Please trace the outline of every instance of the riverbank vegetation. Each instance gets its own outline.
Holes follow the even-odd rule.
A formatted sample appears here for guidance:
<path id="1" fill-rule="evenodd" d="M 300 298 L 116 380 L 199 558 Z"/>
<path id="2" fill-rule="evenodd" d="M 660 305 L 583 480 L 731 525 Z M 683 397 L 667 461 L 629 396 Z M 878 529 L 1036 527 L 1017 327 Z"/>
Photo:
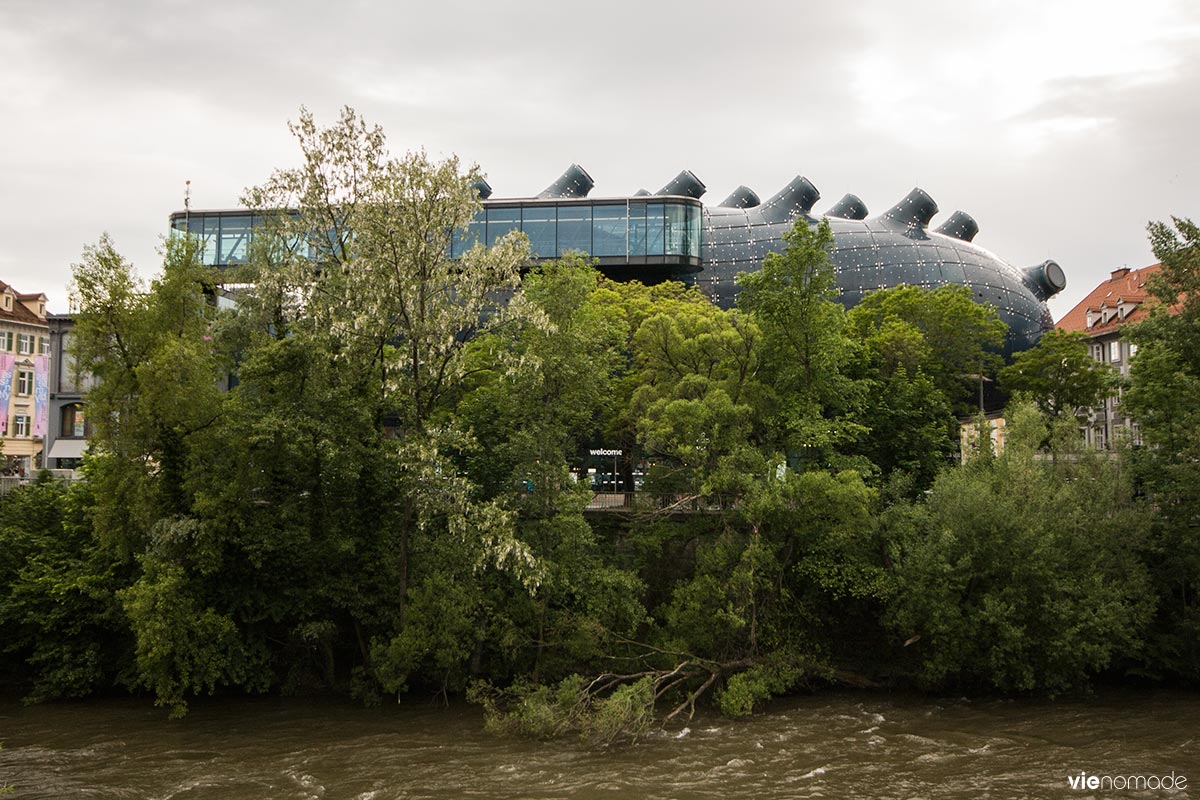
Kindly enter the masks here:
<path id="1" fill-rule="evenodd" d="M 726 311 L 682 284 L 612 283 L 580 255 L 528 268 L 528 241 L 515 234 L 447 260 L 452 235 L 477 209 L 476 169 L 418 154 L 388 157 L 382 135 L 348 110 L 334 127 L 320 130 L 306 113 L 294 127 L 305 161 L 247 193 L 247 205 L 268 215 L 232 305 L 214 302 L 216 276 L 202 268 L 195 239 L 168 240 L 161 275 L 145 286 L 105 238 L 75 267 L 75 363 L 99 379 L 87 402 L 94 429 L 81 483 L 41 480 L 0 500 L 0 676 L 35 700 L 146 690 L 174 714 L 185 714 L 189 697 L 209 692 L 341 692 L 365 702 L 465 694 L 484 706 L 495 729 L 545 736 L 576 730 L 605 741 L 688 716 L 700 702 L 743 716 L 772 696 L 832 684 L 913 685 L 937 692 L 1056 693 L 1082 689 L 1100 677 L 1200 680 L 1200 475 L 1200 310 L 1194 299 L 1138 328 L 1140 351 L 1126 394 L 1148 446 L 1114 455 L 1081 449 L 1076 415 L 1109 387 L 1077 341 L 1055 335 L 1000 376 L 1009 387 L 1039 393 L 1010 402 L 1005 450 L 993 454 L 986 433 L 960 466 L 959 417 L 979 408 L 980 387 L 1000 368 L 1005 325 L 961 287 L 883 289 L 847 313 L 835 300 L 827 226 L 798 224 L 759 272 L 743 276 L 738 308 Z M 650 464 L 631 509 L 595 512 L 581 458 L 599 444 Z M 1153 231 L 1164 269 L 1163 297 L 1199 297 L 1196 228 L 1183 222 Z"/>

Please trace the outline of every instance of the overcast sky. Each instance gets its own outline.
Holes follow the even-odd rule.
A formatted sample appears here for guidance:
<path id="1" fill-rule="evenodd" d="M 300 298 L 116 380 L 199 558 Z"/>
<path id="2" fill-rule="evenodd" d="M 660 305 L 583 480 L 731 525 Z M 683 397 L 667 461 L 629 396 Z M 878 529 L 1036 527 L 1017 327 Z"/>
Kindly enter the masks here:
<path id="1" fill-rule="evenodd" d="M 1200 4 L 1189 2 L 863 2 L 839 4 L 603 0 L 599 2 L 232 2 L 0 0 L 0 278 L 24 292 L 45 291 L 54 311 L 66 311 L 71 264 L 106 230 L 143 275 L 154 275 L 169 213 L 182 209 L 185 181 L 191 180 L 193 209 L 236 207 L 243 190 L 299 157 L 286 125 L 304 104 L 326 125 L 348 104 L 385 129 L 393 153 L 423 146 L 434 155 L 456 154 L 483 167 L 498 197 L 535 195 L 575 161 L 595 178 L 594 197 L 657 189 L 685 167 L 705 181 L 714 204 L 743 182 L 766 198 L 801 173 L 823 192 L 818 211 L 853 191 L 879 214 L 917 185 L 933 195 L 944 216 L 962 208 L 980 223 L 976 242 L 1019 267 L 1054 257 L 1063 267 L 1070 285 L 1050 306 L 1057 319 L 1114 268 L 1152 264 L 1144 225 L 1174 215 L 1200 219 Z"/>

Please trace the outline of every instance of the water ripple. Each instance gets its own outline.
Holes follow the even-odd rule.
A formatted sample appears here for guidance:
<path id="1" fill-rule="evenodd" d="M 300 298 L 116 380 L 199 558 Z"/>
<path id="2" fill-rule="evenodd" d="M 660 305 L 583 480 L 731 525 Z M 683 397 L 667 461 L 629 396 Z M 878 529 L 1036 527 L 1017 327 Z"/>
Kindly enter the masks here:
<path id="1" fill-rule="evenodd" d="M 1011 798 L 1067 796 L 1066 774 L 1181 772 L 1200 783 L 1199 696 L 1178 691 L 1104 695 L 1087 703 L 942 700 L 852 693 L 813 696 L 784 702 L 747 721 L 700 715 L 689 726 L 630 745 L 591 747 L 576 741 L 536 742 L 500 739 L 484 734 L 478 712 L 465 707 L 444 711 L 413 707 L 373 711 L 330 703 L 268 699 L 200 703 L 185 720 L 172 722 L 147 704 L 133 701 L 24 707 L 0 702 L 0 785 L 14 784 L 17 798 L 154 798 L 164 800 L 280 798 L 286 800 L 498 797 L 547 798 L 793 798 Z"/>

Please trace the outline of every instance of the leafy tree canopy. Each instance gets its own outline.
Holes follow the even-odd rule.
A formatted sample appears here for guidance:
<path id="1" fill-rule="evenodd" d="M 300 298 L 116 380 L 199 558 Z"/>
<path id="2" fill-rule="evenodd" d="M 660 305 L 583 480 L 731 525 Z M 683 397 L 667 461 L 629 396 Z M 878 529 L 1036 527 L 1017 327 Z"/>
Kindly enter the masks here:
<path id="1" fill-rule="evenodd" d="M 966 411 L 983 375 L 984 379 L 1000 364 L 999 352 L 1007 329 L 993 308 L 975 302 L 968 286 L 944 285 L 931 290 L 913 286 L 901 286 L 871 292 L 847 314 L 848 326 L 855 338 L 866 346 L 886 376 L 902 366 L 910 376 L 921 372 L 929 376 L 957 411 Z"/>
<path id="2" fill-rule="evenodd" d="M 1200 383 L 1200 228 L 1190 220 L 1175 218 L 1172 226 L 1158 222 L 1149 225 L 1151 245 L 1162 264 L 1159 278 L 1151 284 L 1159 302 L 1148 319 L 1128 329 L 1129 338 L 1140 346 L 1132 363 L 1128 389 L 1122 403 L 1138 423 L 1145 446 L 1134 453 L 1134 463 L 1142 485 L 1160 509 L 1160 524 L 1154 528 L 1154 542 L 1147 555 L 1161 601 L 1150 645 L 1149 670 L 1183 675 L 1195 681 L 1200 675 L 1200 505 Z"/>
<path id="3" fill-rule="evenodd" d="M 1075 418 L 1086 416 L 1090 409 L 1099 404 L 1114 387 L 1116 376 L 1110 366 L 1091 358 L 1083 334 L 1055 329 L 1043 335 L 1033 348 L 1015 355 L 1011 364 L 1001 370 L 998 377 L 1002 388 L 1010 393 L 1021 392 L 1032 398 L 1043 414 L 1050 418 L 1070 417 Z"/>

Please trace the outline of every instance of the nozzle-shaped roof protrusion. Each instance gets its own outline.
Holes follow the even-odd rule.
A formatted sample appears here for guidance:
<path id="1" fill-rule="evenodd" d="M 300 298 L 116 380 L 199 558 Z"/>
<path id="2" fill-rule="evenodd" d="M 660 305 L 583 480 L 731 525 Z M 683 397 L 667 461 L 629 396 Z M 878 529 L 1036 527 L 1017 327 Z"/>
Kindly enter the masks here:
<path id="1" fill-rule="evenodd" d="M 970 243 L 979 231 L 978 225 L 972 216 L 962 211 L 955 211 L 950 217 L 937 228 L 935 232 Z"/>
<path id="2" fill-rule="evenodd" d="M 493 191 L 492 188 L 485 178 L 481 177 L 474 181 L 472 185 L 476 190 L 480 199 L 486 200 L 490 197 Z"/>
<path id="3" fill-rule="evenodd" d="M 761 201 L 758 195 L 751 189 L 744 185 L 740 185 L 724 200 L 719 205 L 722 207 L 737 208 L 742 209 L 755 207 L 760 205 Z"/>
<path id="4" fill-rule="evenodd" d="M 868 214 L 868 209 L 865 203 L 856 195 L 848 193 L 826 212 L 826 216 L 854 220 L 861 220 L 866 218 Z"/>
<path id="5" fill-rule="evenodd" d="M 559 178 L 537 196 L 539 198 L 581 198 L 586 197 L 594 185 L 594 181 L 588 173 L 578 164 L 572 164 Z"/>
<path id="6" fill-rule="evenodd" d="M 674 195 L 691 197 L 697 199 L 703 196 L 706 191 L 706 186 L 689 170 L 685 169 L 655 194 L 660 195 Z"/>
<path id="7" fill-rule="evenodd" d="M 1038 299 L 1044 301 L 1066 288 L 1066 278 L 1061 268 L 1054 260 L 1047 260 L 1040 264 L 1024 268 L 1024 281 Z"/>
<path id="8" fill-rule="evenodd" d="M 650 196 L 651 192 L 643 188 L 641 188 L 635 192 L 633 196 L 637 197 L 646 196 Z"/>
<path id="9" fill-rule="evenodd" d="M 769 222 L 784 222 L 799 214 L 808 214 L 821 196 L 815 185 L 804 176 L 798 176 L 761 206 L 764 219 Z"/>
<path id="10" fill-rule="evenodd" d="M 903 200 L 884 213 L 883 217 L 911 227 L 925 228 L 938 210 L 937 204 L 928 194 L 918 187 L 913 189 Z"/>

